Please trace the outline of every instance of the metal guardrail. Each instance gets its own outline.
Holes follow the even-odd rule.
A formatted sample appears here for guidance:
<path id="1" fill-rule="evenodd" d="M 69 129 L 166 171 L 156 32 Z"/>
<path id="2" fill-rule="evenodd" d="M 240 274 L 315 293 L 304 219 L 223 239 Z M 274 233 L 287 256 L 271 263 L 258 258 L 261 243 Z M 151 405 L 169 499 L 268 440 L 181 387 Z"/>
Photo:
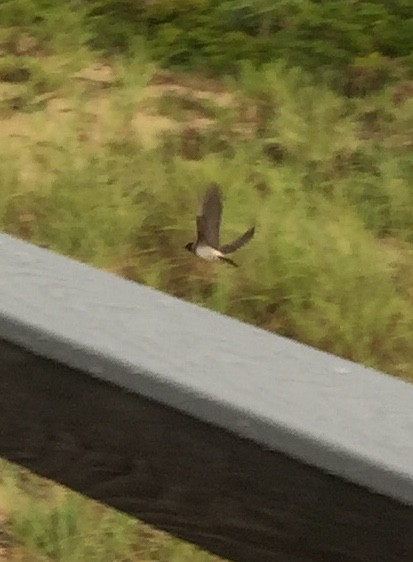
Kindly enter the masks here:
<path id="1" fill-rule="evenodd" d="M 182 301 L 0 233 L 0 455 L 138 517 L 230 559 L 242 562 L 257 560 L 371 561 L 413 560 L 413 385 Z"/>

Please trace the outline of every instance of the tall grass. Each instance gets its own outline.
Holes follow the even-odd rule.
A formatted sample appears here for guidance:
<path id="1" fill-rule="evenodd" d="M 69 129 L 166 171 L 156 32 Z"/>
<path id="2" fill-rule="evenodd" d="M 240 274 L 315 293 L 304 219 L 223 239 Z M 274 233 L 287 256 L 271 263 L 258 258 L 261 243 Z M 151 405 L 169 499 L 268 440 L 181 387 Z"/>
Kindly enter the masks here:
<path id="1" fill-rule="evenodd" d="M 5 560 L 12 562 L 44 562 L 48 561 L 71 562 L 87 561 L 96 562 L 218 562 L 218 559 L 139 522 L 132 518 L 94 502 L 0 460 L 0 499 L 1 503 L 0 535 L 5 546 Z M 2 527 L 7 517 L 7 528 Z"/>

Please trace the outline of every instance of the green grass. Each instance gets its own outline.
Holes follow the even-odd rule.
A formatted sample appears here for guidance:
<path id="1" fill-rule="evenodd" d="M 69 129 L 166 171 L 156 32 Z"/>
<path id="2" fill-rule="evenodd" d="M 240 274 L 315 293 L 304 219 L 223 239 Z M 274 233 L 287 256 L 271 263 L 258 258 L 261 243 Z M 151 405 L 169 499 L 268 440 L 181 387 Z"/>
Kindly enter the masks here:
<path id="1" fill-rule="evenodd" d="M 65 29 L 77 28 L 70 41 L 52 35 L 59 15 L 49 16 L 38 29 L 33 53 L 14 54 L 19 37 L 14 27 L 2 35 L 13 45 L 0 62 L 0 213 L 0 229 L 72 257 L 313 346 L 413 381 L 413 140 L 413 87 L 409 98 L 409 82 L 387 83 L 360 97 L 348 97 L 333 90 L 327 82 L 281 64 L 270 64 L 259 70 L 245 63 L 238 77 L 215 82 L 192 77 L 191 84 L 182 76 L 170 75 L 168 80 L 178 87 L 172 95 L 167 86 L 154 90 L 151 80 L 160 73 L 144 42 L 136 40 L 126 55 L 102 59 L 87 48 L 87 38 L 73 16 L 65 20 Z M 199 561 L 213 560 L 196 549 L 147 528 L 135 521 L 33 477 L 28 490 L 22 485 L 22 473 L 4 462 L 1 473 L 0 494 L 7 521 L 18 546 L 15 560 L 52 560 Z M 226 240 L 253 224 L 257 226 L 255 239 L 237 254 L 238 270 L 198 262 L 182 248 L 194 236 L 194 217 L 201 192 L 210 180 L 221 184 L 226 199 L 222 236 Z M 28 3 L 8 3 L 10 27 L 19 13 Z M 27 29 L 34 29 L 30 13 L 24 12 Z"/>
<path id="2" fill-rule="evenodd" d="M 4 461 L 0 461 L 0 529 L 3 533 L 2 538 L 6 546 L 7 560 L 11 562 L 45 562 L 49 561 L 72 562 L 86 561 L 99 562 L 218 562 L 218 558 L 209 555 L 191 546 L 139 522 L 134 519 L 67 490 Z M 5 519 L 8 525 L 2 527 Z"/>

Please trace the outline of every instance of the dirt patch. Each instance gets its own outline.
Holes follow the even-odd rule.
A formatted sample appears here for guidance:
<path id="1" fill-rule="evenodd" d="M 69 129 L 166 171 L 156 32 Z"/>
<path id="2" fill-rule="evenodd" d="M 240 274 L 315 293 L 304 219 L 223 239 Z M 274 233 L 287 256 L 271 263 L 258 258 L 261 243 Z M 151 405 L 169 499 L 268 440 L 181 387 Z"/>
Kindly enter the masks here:
<path id="1" fill-rule="evenodd" d="M 166 116 L 152 115 L 141 111 L 136 113 L 131 123 L 133 128 L 144 145 L 148 148 L 154 148 L 158 143 L 160 137 L 165 133 L 179 131 L 180 127 L 176 121 Z"/>
<path id="2" fill-rule="evenodd" d="M 95 83 L 104 86 L 109 87 L 114 83 L 116 79 L 116 75 L 113 67 L 106 63 L 101 63 L 97 62 L 81 70 L 73 75 L 73 78 L 82 81 L 86 81 Z"/>
<path id="3" fill-rule="evenodd" d="M 146 90 L 148 97 L 154 99 L 159 98 L 168 94 L 185 99 L 184 98 L 202 101 L 209 101 L 219 107 L 229 108 L 233 106 L 235 101 L 233 95 L 229 92 L 221 92 L 217 93 L 201 89 L 195 89 L 175 83 L 176 84 L 158 85 L 149 85 Z"/>
<path id="4" fill-rule="evenodd" d="M 162 70 L 157 72 L 151 80 L 150 85 L 157 86 L 161 86 L 165 88 L 178 86 L 193 91 L 199 91 L 206 92 L 212 95 L 219 95 L 223 93 L 227 93 L 227 89 L 221 80 L 213 79 L 209 79 L 204 76 L 197 75 L 196 73 L 186 74 L 181 74 L 174 72 L 174 73 L 166 70 Z"/>
<path id="5" fill-rule="evenodd" d="M 104 62 L 97 62 L 72 75 L 71 79 L 78 83 L 79 98 L 64 97 L 65 86 L 58 92 L 47 93 L 35 100 L 31 111 L 20 111 L 18 107 L 13 107 L 13 100 L 25 95 L 21 85 L 0 83 L 0 100 L 8 103 L 8 111 L 0 117 L 0 141 L 9 142 L 12 138 L 12 145 L 27 151 L 31 143 L 60 142 L 73 135 L 81 142 L 100 144 L 108 136 L 108 127 L 113 126 L 113 102 L 116 98 L 117 77 L 115 69 L 109 64 Z M 213 113 L 213 107 L 229 108 L 235 104 L 234 95 L 225 90 L 219 82 L 204 80 L 194 77 L 177 77 L 169 73 L 161 72 L 156 75 L 148 86 L 137 91 L 136 98 L 137 109 L 128 124 L 146 148 L 155 148 L 166 134 L 182 134 L 189 127 L 193 130 L 204 131 L 217 123 Z M 166 96 L 171 96 L 178 100 L 183 110 L 179 116 L 163 114 L 159 110 L 159 101 Z M 33 163 L 26 162 L 22 167 L 29 170 L 29 175 L 33 173 Z M 211 110 L 203 106 L 210 103 Z"/>

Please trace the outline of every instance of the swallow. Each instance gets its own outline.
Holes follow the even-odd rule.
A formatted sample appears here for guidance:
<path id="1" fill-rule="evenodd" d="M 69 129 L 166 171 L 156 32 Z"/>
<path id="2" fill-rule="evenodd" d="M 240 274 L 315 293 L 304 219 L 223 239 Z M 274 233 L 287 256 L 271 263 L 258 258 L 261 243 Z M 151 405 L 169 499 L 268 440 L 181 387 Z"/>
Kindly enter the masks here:
<path id="1" fill-rule="evenodd" d="M 230 244 L 220 245 L 219 235 L 222 211 L 222 199 L 220 189 L 214 182 L 206 190 L 196 217 L 196 241 L 187 243 L 184 248 L 201 258 L 210 262 L 226 262 L 237 268 L 239 265 L 225 255 L 236 251 L 248 242 L 253 237 L 256 227 L 252 227 Z"/>

